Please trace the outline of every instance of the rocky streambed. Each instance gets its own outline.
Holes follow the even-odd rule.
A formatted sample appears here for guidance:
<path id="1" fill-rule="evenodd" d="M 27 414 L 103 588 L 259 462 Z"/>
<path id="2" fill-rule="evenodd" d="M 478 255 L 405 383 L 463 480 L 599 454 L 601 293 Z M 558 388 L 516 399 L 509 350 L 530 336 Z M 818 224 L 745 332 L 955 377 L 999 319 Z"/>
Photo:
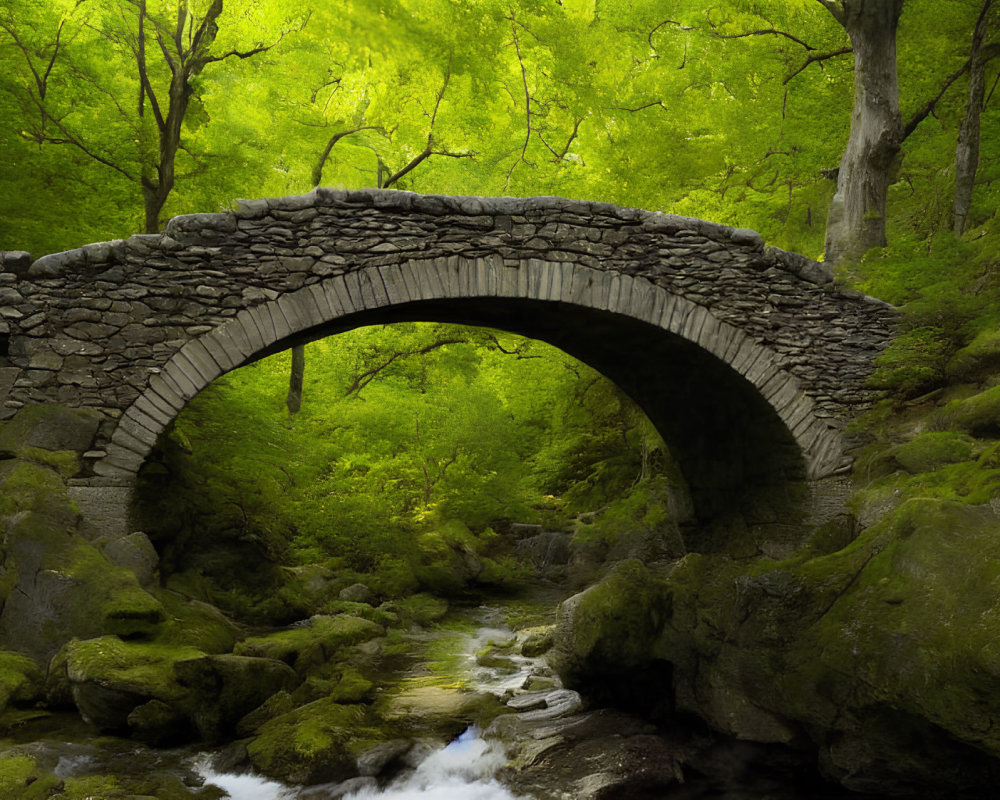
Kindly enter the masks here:
<path id="1" fill-rule="evenodd" d="M 58 798 L 137 797 L 260 800 L 413 800 L 424 797 L 436 800 L 610 800 L 733 796 L 785 798 L 853 796 L 822 784 L 800 756 L 778 749 L 713 736 L 694 718 L 655 725 L 637 715 L 609 708 L 587 708 L 579 693 L 564 688 L 546 661 L 553 640 L 551 625 L 533 625 L 515 631 L 506 625 L 506 609 L 482 607 L 461 612 L 434 630 L 412 630 L 407 646 L 420 656 L 397 662 L 401 672 L 385 680 L 379 701 L 405 721 L 406 734 L 358 748 L 351 779 L 282 781 L 261 776 L 246 757 L 246 742 L 213 749 L 151 747 L 115 737 L 98 736 L 74 715 L 43 715 L 25 719 L 5 744 L 5 765 L 20 757 L 37 775 L 9 797 L 49 797 L 57 782 L 64 787 Z M 371 732 L 359 727 L 357 738 L 371 737 Z M 313 764 L 313 774 L 322 775 L 321 764 Z M 448 742 L 449 731 L 464 730 Z"/>

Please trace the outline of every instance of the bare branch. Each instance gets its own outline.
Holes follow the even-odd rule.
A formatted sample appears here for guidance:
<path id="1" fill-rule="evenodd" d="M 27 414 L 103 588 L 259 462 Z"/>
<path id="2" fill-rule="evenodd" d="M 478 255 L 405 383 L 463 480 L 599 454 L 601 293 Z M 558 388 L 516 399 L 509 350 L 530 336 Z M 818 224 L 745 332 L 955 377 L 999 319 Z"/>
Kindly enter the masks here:
<path id="1" fill-rule="evenodd" d="M 575 121 L 574 128 L 562 150 L 558 152 L 552 147 L 539 134 L 539 138 L 550 152 L 553 154 L 555 163 L 564 160 L 572 144 L 578 134 L 579 128 L 586 117 L 581 117 Z"/>
<path id="2" fill-rule="evenodd" d="M 654 34 L 662 27 L 669 24 L 679 26 L 682 24 L 677 21 L 668 19 L 659 23 L 650 30 L 647 36 L 647 40 L 651 49 L 656 53 L 656 47 L 653 41 Z"/>
<path id="3" fill-rule="evenodd" d="M 356 376 L 350 387 L 344 393 L 345 398 L 353 394 L 358 394 L 382 372 L 398 359 L 416 355 L 425 355 L 441 347 L 451 344 L 467 343 L 466 339 L 451 338 L 438 340 L 422 348 L 406 351 L 398 351 L 394 353 L 386 360 L 370 368 Z"/>
<path id="4" fill-rule="evenodd" d="M 841 25 L 845 25 L 847 17 L 845 9 L 841 0 L 816 0 L 826 8 Z"/>
<path id="5" fill-rule="evenodd" d="M 433 136 L 438 112 L 450 80 L 450 65 L 446 72 L 442 86 L 437 94 L 434 107 L 431 116 L 430 127 L 425 148 L 404 167 L 383 182 L 379 183 L 380 188 L 387 188 L 410 172 L 426 159 L 433 155 L 439 155 L 457 158 L 471 158 L 475 154 L 469 153 L 455 153 L 447 151 L 433 151 Z"/>
<path id="6" fill-rule="evenodd" d="M 791 34 L 777 29 L 763 29 L 736 34 L 727 34 L 713 33 L 713 36 L 720 39 L 734 39 L 745 38 L 753 36 L 759 36 L 774 35 L 784 37 L 804 47 L 806 50 L 813 51 L 817 49 Z"/>
<path id="7" fill-rule="evenodd" d="M 621 107 L 613 107 L 614 110 L 619 110 L 634 113 L 653 107 L 657 106 L 666 112 L 668 112 L 668 110 L 662 101 L 653 101 L 635 108 Z"/>
<path id="8" fill-rule="evenodd" d="M 377 130 L 385 134 L 385 130 L 379 126 L 366 125 L 356 127 L 352 129 L 339 132 L 331 137 L 312 170 L 312 182 L 314 187 L 319 186 L 322 179 L 322 172 L 326 162 L 333 148 L 339 141 L 347 136 L 366 130 Z"/>
<path id="9" fill-rule="evenodd" d="M 824 53 L 818 53 L 808 56 L 801 66 L 784 79 L 783 84 L 787 85 L 791 80 L 806 69 L 810 64 L 815 63 L 821 64 L 826 60 L 853 52 L 852 47 L 848 46 L 836 50 Z"/>
<path id="10" fill-rule="evenodd" d="M 961 76 L 970 70 L 971 60 L 967 60 L 962 67 L 947 78 L 936 96 L 931 99 L 920 109 L 914 114 L 904 128 L 902 134 L 901 141 L 905 140 L 918 126 L 927 116 L 931 114 L 939 101 L 954 82 Z"/>
<path id="11" fill-rule="evenodd" d="M 260 45 L 248 51 L 240 51 L 234 50 L 218 56 L 206 56 L 201 59 L 203 64 L 219 62 L 231 57 L 236 57 L 242 60 L 250 58 L 263 52 L 267 52 L 279 43 L 285 34 L 282 34 L 275 42 L 269 45 Z"/>
<path id="12" fill-rule="evenodd" d="M 525 157 L 532 131 L 531 113 L 531 98 L 528 84 L 527 73 L 513 16 L 506 18 L 511 21 L 512 36 L 521 72 L 525 101 L 526 132 L 524 142 L 518 157 L 511 166 L 506 176 L 504 187 L 508 186 L 514 170 L 518 164 L 523 162 L 527 165 L 532 166 Z"/>

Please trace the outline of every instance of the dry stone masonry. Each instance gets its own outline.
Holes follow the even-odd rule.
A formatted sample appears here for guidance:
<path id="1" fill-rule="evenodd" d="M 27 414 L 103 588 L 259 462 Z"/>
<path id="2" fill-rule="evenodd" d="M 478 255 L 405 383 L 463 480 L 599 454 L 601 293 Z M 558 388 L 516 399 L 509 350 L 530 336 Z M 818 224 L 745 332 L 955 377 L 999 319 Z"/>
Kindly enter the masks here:
<path id="1" fill-rule="evenodd" d="M 319 189 L 304 196 L 239 202 L 234 212 L 177 216 L 157 235 L 141 235 L 33 259 L 25 253 L 0 252 L 0 419 L 29 404 L 57 404 L 98 409 L 107 419 L 87 456 L 89 473 L 80 484 L 129 487 L 157 437 L 194 395 L 221 374 L 268 353 L 356 325 L 403 319 L 447 319 L 503 327 L 549 339 L 617 379 L 670 434 L 671 424 L 692 454 L 701 445 L 676 418 L 683 409 L 662 404 L 681 395 L 688 407 L 711 406 L 718 417 L 744 418 L 736 406 L 765 409 L 797 449 L 808 478 L 819 478 L 845 468 L 844 424 L 873 398 L 865 384 L 876 356 L 889 340 L 893 315 L 889 306 L 833 285 L 830 270 L 817 262 L 765 246 L 758 233 L 688 218 L 568 199 L 443 197 L 382 190 L 342 191 Z M 719 377 L 699 384 L 698 371 Z M 706 406 L 692 392 L 713 394 Z"/>

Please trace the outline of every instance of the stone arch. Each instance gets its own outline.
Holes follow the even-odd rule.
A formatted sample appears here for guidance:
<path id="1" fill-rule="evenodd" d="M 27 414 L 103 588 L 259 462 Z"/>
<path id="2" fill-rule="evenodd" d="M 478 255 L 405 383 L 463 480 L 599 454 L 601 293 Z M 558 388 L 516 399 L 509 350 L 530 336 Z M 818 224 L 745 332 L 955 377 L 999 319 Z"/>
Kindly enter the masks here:
<path id="1" fill-rule="evenodd" d="M 702 306 L 641 277 L 571 263 L 528 258 L 514 262 L 495 256 L 472 258 L 454 256 L 359 268 L 291 291 L 239 311 L 234 317 L 184 344 L 149 380 L 147 387 L 126 409 L 117 424 L 103 458 L 94 465 L 95 474 L 130 486 L 160 434 L 192 398 L 221 374 L 291 345 L 362 325 L 405 319 L 436 319 L 486 324 L 546 339 L 603 371 L 637 399 L 673 446 L 687 426 L 669 418 L 679 412 L 676 405 L 660 412 L 677 376 L 667 375 L 653 390 L 636 381 L 625 359 L 612 356 L 587 358 L 601 347 L 588 328 L 607 320 L 633 329 L 635 348 L 653 347 L 654 340 L 670 343 L 672 364 L 699 359 L 697 372 L 713 375 L 711 389 L 696 389 L 716 395 L 715 417 L 746 413 L 726 428 L 728 437 L 748 426 L 764 425 L 768 432 L 739 453 L 727 453 L 702 470 L 693 465 L 705 443 L 690 443 L 680 459 L 682 471 L 700 474 L 701 516 L 710 516 L 725 506 L 741 477 L 710 486 L 712 471 L 733 457 L 770 463 L 763 471 L 778 482 L 798 477 L 814 480 L 829 475 L 844 464 L 840 433 L 817 416 L 814 402 L 773 351 Z M 783 438 L 791 456 L 769 458 Z M 643 353 L 634 356 L 633 364 L 639 364 Z"/>

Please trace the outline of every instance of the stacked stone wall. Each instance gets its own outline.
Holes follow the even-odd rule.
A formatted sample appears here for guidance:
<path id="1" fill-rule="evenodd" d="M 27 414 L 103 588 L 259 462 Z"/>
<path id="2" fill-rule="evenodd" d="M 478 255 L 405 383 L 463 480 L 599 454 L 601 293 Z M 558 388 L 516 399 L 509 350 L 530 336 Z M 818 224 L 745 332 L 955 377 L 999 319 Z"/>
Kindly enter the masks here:
<path id="1" fill-rule="evenodd" d="M 559 198 L 493 198 L 441 197 L 375 190 L 351 192 L 320 189 L 304 196 L 240 202 L 234 212 L 174 217 L 162 234 L 137 236 L 32 259 L 21 252 L 0 255 L 0 419 L 26 404 L 51 403 L 98 408 L 108 420 L 97 446 L 108 443 L 117 421 L 180 350 L 252 309 L 265 306 L 269 313 L 255 316 L 260 353 L 303 328 L 300 321 L 289 322 L 276 301 L 308 286 L 331 287 L 333 278 L 347 295 L 339 304 L 344 313 L 393 305 L 393 276 L 425 271 L 420 297 L 434 296 L 434 281 L 442 282 L 442 296 L 456 296 L 440 275 L 456 271 L 455 285 L 481 296 L 487 279 L 476 282 L 475 269 L 491 269 L 497 296 L 547 296 L 558 302 L 600 303 L 614 311 L 613 286 L 595 301 L 579 276 L 596 271 L 629 283 L 632 298 L 616 307 L 654 322 L 668 315 L 659 297 L 679 298 L 706 312 L 694 331 L 674 325 L 695 342 L 710 328 L 739 331 L 768 357 L 755 360 L 780 376 L 784 395 L 805 395 L 810 418 L 836 431 L 874 396 L 865 385 L 875 357 L 889 341 L 894 311 L 882 303 L 836 287 L 825 265 L 766 246 L 757 233 L 684 217 Z M 546 287 L 520 287 L 529 264 L 541 264 Z M 226 370 L 256 355 L 243 348 L 214 359 Z M 734 361 L 742 355 L 736 346 L 716 354 Z M 203 388 L 192 374 L 193 391 Z M 186 386 L 180 401 L 194 393 Z"/>

